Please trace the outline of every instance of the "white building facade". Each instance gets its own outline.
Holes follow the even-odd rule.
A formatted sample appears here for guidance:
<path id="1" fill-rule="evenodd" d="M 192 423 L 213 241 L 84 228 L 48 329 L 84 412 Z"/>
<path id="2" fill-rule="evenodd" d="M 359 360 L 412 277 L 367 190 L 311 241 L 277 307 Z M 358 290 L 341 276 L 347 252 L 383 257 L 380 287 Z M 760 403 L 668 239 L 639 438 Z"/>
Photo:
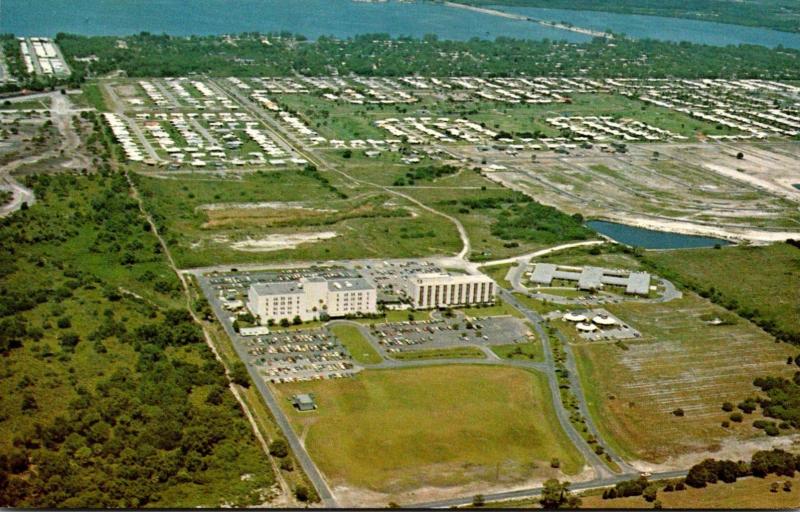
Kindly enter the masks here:
<path id="1" fill-rule="evenodd" d="M 409 285 L 409 295 L 415 308 L 420 309 L 454 306 L 463 306 L 494 303 L 497 292 L 497 287 L 492 279 L 484 275 L 451 275 L 444 273 L 422 273 L 412 276 Z"/>
<path id="2" fill-rule="evenodd" d="M 251 286 L 248 292 L 248 309 L 263 325 L 271 321 L 278 322 L 283 319 L 292 320 L 298 315 L 302 321 L 318 320 L 322 314 L 332 318 L 353 315 L 377 313 L 377 288 L 364 278 L 328 279 L 317 277 L 288 282 L 258 283 Z"/>

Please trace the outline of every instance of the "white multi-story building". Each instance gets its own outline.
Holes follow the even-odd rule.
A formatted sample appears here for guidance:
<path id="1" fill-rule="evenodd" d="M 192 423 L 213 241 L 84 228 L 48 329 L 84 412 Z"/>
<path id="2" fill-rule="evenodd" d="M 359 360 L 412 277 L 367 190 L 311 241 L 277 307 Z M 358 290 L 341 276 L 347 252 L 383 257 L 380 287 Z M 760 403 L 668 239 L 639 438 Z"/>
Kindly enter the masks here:
<path id="1" fill-rule="evenodd" d="M 289 282 L 258 283 L 251 286 L 248 293 L 248 307 L 252 314 L 257 317 L 262 324 L 266 324 L 271 320 L 278 322 L 283 319 L 292 320 L 297 316 L 304 321 L 317 320 L 322 314 L 332 318 L 358 314 L 368 314 L 377 312 L 377 288 L 364 278 L 347 278 L 327 279 L 320 277 L 311 277 Z"/>
<path id="2" fill-rule="evenodd" d="M 414 308 L 423 309 L 448 306 L 463 306 L 490 303 L 494 302 L 497 291 L 497 287 L 492 279 L 484 275 L 452 275 L 445 273 L 419 273 L 411 277 L 408 290 Z"/>

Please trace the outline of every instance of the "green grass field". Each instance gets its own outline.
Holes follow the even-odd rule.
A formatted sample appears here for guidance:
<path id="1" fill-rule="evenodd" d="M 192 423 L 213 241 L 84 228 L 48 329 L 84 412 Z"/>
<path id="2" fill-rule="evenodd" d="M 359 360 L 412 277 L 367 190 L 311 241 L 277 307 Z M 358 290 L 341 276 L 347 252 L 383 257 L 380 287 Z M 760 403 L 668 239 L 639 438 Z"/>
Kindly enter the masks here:
<path id="1" fill-rule="evenodd" d="M 627 303 L 606 306 L 610 311 L 642 333 L 642 339 L 624 341 L 624 348 L 611 343 L 582 343 L 574 346 L 580 375 L 591 412 L 606 441 L 627 458 L 661 462 L 672 456 L 718 448 L 725 438 L 748 438 L 764 434 L 749 426 L 759 413 L 747 416 L 744 422 L 726 429 L 719 425 L 729 415 L 721 410 L 723 400 L 736 403 L 753 394 L 752 380 L 759 375 L 790 375 L 792 369 L 786 365 L 786 358 L 797 351 L 786 344 L 777 344 L 762 330 L 742 319 L 733 325 L 711 325 L 702 319 L 708 315 L 725 315 L 724 310 L 692 294 L 687 294 L 684 298 L 663 304 Z M 674 416 L 672 411 L 680 407 L 686 412 L 684 417 Z"/>
<path id="2" fill-rule="evenodd" d="M 404 257 L 457 253 L 461 245 L 457 230 L 447 220 L 421 209 L 402 199 L 385 198 L 380 205 L 371 204 L 363 189 L 346 192 L 354 199 L 340 200 L 317 181 L 296 171 L 247 174 L 241 177 L 213 178 L 201 175 L 167 179 L 140 176 L 138 180 L 148 206 L 156 213 L 179 265 L 184 268 L 209 265 L 272 261 Z M 236 249 L 233 244 L 244 241 L 282 243 L 300 235 L 312 236 L 318 233 L 335 233 L 334 237 L 270 251 Z M 209 213 L 200 206 L 225 203 L 222 209 Z M 254 203 L 277 203 L 280 208 L 252 208 Z M 368 197 L 377 198 L 372 190 Z M 241 203 L 238 207 L 229 203 Z"/>
<path id="3" fill-rule="evenodd" d="M 762 318 L 773 321 L 779 328 L 788 332 L 800 333 L 800 249 L 784 243 L 777 243 L 767 246 L 744 247 L 740 246 L 725 247 L 721 250 L 705 249 L 647 253 L 647 259 L 677 275 L 681 281 L 691 283 L 704 290 L 716 289 L 723 299 L 723 304 L 734 300 L 738 309 L 757 310 Z"/>
<path id="4" fill-rule="evenodd" d="M 522 313 L 512 306 L 498 299 L 497 299 L 495 304 L 491 306 L 463 308 L 458 310 L 470 317 L 474 318 L 478 318 L 496 316 L 511 316 L 519 318 L 523 318 Z"/>
<path id="5" fill-rule="evenodd" d="M 486 484 L 509 484 L 558 473 L 549 467 L 550 459 L 557 457 L 565 474 L 576 474 L 582 465 L 582 460 L 561 430 L 551 405 L 547 383 L 543 376 L 519 369 L 475 366 L 437 366 L 398 370 L 367 370 L 352 378 L 289 384 L 273 386 L 296 431 L 303 434 L 309 453 L 334 487 L 347 486 L 396 495 L 426 486 L 440 487 L 479 482 Z M 293 394 L 313 392 L 318 405 L 317 411 L 302 414 L 294 411 L 288 400 Z"/>
<path id="6" fill-rule="evenodd" d="M 386 323 L 414 321 L 426 320 L 430 319 L 430 311 L 420 311 L 398 310 L 387 310 L 385 320 Z"/>
<path id="7" fill-rule="evenodd" d="M 333 325 L 330 329 L 333 333 L 343 344 L 357 362 L 368 364 L 376 364 L 381 362 L 382 358 L 364 337 L 357 327 L 350 325 Z"/>
<path id="8" fill-rule="evenodd" d="M 412 360 L 445 359 L 481 359 L 486 357 L 483 351 L 476 347 L 470 346 L 459 347 L 432 349 L 412 350 L 393 353 L 390 355 L 394 359 L 407 361 Z"/>
<path id="9" fill-rule="evenodd" d="M 560 251 L 535 258 L 533 262 L 551 263 L 563 265 L 584 266 L 595 266 L 615 269 L 617 268 L 635 270 L 641 268 L 641 262 L 631 255 L 624 252 L 621 246 L 614 244 L 604 244 L 600 246 L 582 247 L 576 247 Z"/>
<path id="10" fill-rule="evenodd" d="M 541 344 L 537 342 L 524 343 L 500 345 L 490 346 L 491 350 L 499 357 L 506 359 L 533 361 L 543 361 L 544 357 L 543 348 Z"/>

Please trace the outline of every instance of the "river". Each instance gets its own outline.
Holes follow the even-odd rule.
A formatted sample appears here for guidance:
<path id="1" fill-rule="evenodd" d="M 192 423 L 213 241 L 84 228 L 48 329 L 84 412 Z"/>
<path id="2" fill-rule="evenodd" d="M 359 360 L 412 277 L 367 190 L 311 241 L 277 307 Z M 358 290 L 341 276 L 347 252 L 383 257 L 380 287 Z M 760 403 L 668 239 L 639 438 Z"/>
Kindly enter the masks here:
<path id="1" fill-rule="evenodd" d="M 536 23 L 425 2 L 400 2 L 395 0 L 379 3 L 357 2 L 350 0 L 3 0 L 0 4 L 1 31 L 24 35 L 54 36 L 58 31 L 89 35 L 126 35 L 144 31 L 177 35 L 288 31 L 312 38 L 328 35 L 344 38 L 366 33 L 386 33 L 396 36 L 420 37 L 427 34 L 434 34 L 443 39 L 464 40 L 476 37 L 490 39 L 500 36 L 533 39 L 552 39 L 581 42 L 591 39 L 587 35 L 545 26 Z M 500 9 L 547 21 L 564 22 L 601 32 L 607 29 L 634 37 L 647 37 L 675 41 L 685 40 L 716 45 L 738 44 L 743 43 L 800 48 L 800 35 L 767 29 L 674 18 L 552 9 L 504 7 Z"/>

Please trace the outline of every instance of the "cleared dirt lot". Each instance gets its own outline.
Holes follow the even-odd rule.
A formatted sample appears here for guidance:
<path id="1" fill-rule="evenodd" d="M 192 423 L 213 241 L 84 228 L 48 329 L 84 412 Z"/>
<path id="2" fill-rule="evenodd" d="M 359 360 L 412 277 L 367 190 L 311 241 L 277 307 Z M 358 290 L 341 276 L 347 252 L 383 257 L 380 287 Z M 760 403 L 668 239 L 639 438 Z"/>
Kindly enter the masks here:
<path id="1" fill-rule="evenodd" d="M 725 428 L 720 425 L 729 415 L 721 410 L 722 401 L 737 403 L 753 394 L 752 380 L 759 375 L 789 375 L 792 368 L 786 366 L 786 357 L 797 352 L 788 345 L 775 343 L 766 333 L 741 319 L 734 325 L 710 325 L 703 315 L 723 313 L 719 307 L 688 293 L 684 298 L 664 304 L 629 303 L 609 306 L 610 310 L 643 333 L 641 341 L 625 341 L 626 348 L 609 343 L 587 343 L 575 345 L 581 377 L 591 410 L 606 439 L 632 460 L 641 460 L 643 467 L 682 465 L 709 456 L 711 452 L 726 448 L 713 456 L 721 458 L 742 439 L 764 437 L 763 432 L 752 427 L 751 422 L 761 416 L 757 413 L 746 415 L 744 423 Z M 685 410 L 685 417 L 677 417 L 671 412 L 678 408 Z"/>
<path id="2" fill-rule="evenodd" d="M 625 341 L 626 348 L 609 343 L 586 343 L 575 345 L 580 372 L 591 410 L 606 439 L 632 460 L 642 460 L 641 467 L 676 466 L 711 456 L 722 458 L 743 440 L 764 437 L 764 433 L 751 427 L 752 420 L 760 418 L 758 413 L 747 415 L 744 422 L 724 429 L 720 424 L 729 415 L 720 409 L 723 401 L 736 403 L 754 394 L 752 380 L 759 375 L 790 375 L 792 368 L 786 365 L 786 357 L 797 352 L 788 345 L 776 343 L 766 333 L 741 319 L 734 325 L 712 325 L 706 321 L 707 315 L 723 314 L 721 309 L 692 294 L 686 294 L 684 298 L 664 304 L 629 303 L 608 306 L 615 314 L 642 332 L 642 341 Z M 679 418 L 671 412 L 678 408 L 684 409 L 685 416 Z"/>
<path id="3" fill-rule="evenodd" d="M 644 227 L 668 229 L 680 232 L 757 240 L 778 239 L 800 234 L 800 191 L 791 185 L 800 183 L 800 168 L 795 164 L 800 145 L 788 142 L 773 144 L 664 144 L 630 145 L 627 154 L 609 154 L 594 150 L 580 150 L 566 157 L 543 153 L 535 162 L 521 158 L 506 158 L 500 161 L 508 169 L 487 173 L 493 180 L 532 195 L 538 200 L 568 212 L 609 219 Z M 740 151 L 744 159 L 735 158 Z"/>

